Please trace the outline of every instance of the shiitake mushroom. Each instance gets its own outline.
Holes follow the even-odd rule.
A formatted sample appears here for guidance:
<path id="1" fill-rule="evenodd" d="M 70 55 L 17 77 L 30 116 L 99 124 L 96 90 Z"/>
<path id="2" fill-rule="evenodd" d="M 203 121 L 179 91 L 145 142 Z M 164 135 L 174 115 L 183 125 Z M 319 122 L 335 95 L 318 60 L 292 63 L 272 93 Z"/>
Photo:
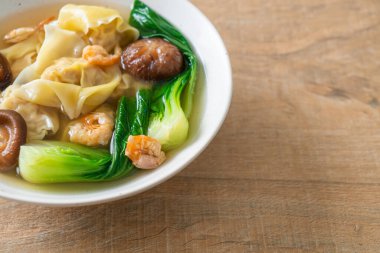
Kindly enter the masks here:
<path id="1" fill-rule="evenodd" d="M 27 128 L 26 123 L 24 119 L 20 114 L 15 111 L 9 110 L 0 110 L 0 171 L 3 172 L 11 170 L 17 166 L 20 150 L 21 145 L 26 143 L 27 132 Z"/>
<path id="2" fill-rule="evenodd" d="M 160 81 L 169 79 L 179 74 L 183 69 L 184 63 L 183 56 L 180 51 L 176 46 L 161 38 L 145 38 L 147 39 L 142 39 L 130 44 L 123 52 L 121 56 L 121 65 L 124 71 L 136 78 L 147 81 Z"/>
<path id="3" fill-rule="evenodd" d="M 12 84 L 13 80 L 13 77 L 9 63 L 6 57 L 0 53 L 0 89 L 1 91 L 5 90 L 8 86 Z"/>

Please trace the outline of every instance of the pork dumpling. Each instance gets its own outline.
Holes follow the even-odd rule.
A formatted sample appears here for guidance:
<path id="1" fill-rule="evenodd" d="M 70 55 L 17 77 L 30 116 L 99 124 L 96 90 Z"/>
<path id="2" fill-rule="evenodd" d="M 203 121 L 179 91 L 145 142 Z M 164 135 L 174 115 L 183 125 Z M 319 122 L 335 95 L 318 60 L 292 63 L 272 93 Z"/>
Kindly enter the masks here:
<path id="1" fill-rule="evenodd" d="M 78 84 L 79 86 L 80 82 L 83 68 L 86 62 L 87 61 L 79 59 L 73 58 L 62 58 L 57 61 L 51 66 L 45 69 L 41 76 L 41 79 L 64 83 Z"/>
<path id="2" fill-rule="evenodd" d="M 82 58 L 62 58 L 57 60 L 53 65 L 45 69 L 41 76 L 41 79 L 64 83 L 80 85 L 82 87 L 90 87 L 99 85 L 110 82 L 113 78 L 113 76 L 109 74 L 109 70 L 101 68 L 97 66 L 90 64 Z"/>
<path id="3" fill-rule="evenodd" d="M 104 47 L 108 52 L 115 47 L 117 41 L 122 41 L 125 45 L 134 41 L 140 36 L 138 30 L 129 25 L 127 21 L 122 18 L 116 10 L 97 6 L 89 6 L 68 4 L 61 9 L 58 20 L 59 26 L 63 29 L 83 33 L 92 45 L 99 45 Z"/>
<path id="4" fill-rule="evenodd" d="M 59 82 L 43 79 L 37 79 L 20 86 L 15 86 L 15 90 L 12 92 L 14 96 L 35 104 L 61 109 L 70 119 L 74 119 L 95 109 L 105 102 L 110 96 L 121 81 L 121 74 L 118 66 L 113 66 L 103 69 L 105 75 L 105 80 L 96 75 L 92 76 L 89 74 L 81 77 L 81 81 L 84 87 L 77 84 Z M 98 85 L 90 86 L 91 82 L 96 84 L 101 80 L 105 82 Z M 83 73 L 92 73 L 86 71 Z"/>
<path id="5" fill-rule="evenodd" d="M 21 71 L 35 62 L 38 53 L 42 45 L 44 38 L 44 33 L 40 32 L 36 32 L 33 36 L 25 40 L 0 51 L 0 53 L 4 55 L 7 59 L 10 64 L 13 76 L 17 77 Z"/>

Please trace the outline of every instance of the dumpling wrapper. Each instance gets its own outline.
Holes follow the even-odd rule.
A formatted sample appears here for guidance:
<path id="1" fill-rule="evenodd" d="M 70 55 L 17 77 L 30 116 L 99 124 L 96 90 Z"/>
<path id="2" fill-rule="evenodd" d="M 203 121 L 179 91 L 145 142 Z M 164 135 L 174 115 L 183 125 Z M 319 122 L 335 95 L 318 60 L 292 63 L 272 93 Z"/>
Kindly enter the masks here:
<path id="1" fill-rule="evenodd" d="M 71 84 L 39 79 L 34 80 L 20 87 L 14 91 L 14 95 L 22 99 L 38 105 L 60 108 L 65 112 L 70 119 L 74 119 L 80 116 L 80 114 L 85 114 L 92 111 L 105 102 L 119 84 L 121 80 L 121 74 L 117 65 L 108 69 L 107 74 L 114 78 L 108 83 L 95 86 L 82 88 L 82 87 L 75 84 Z"/>
<path id="2" fill-rule="evenodd" d="M 87 113 L 104 103 L 121 81 L 121 74 L 118 66 L 109 67 L 106 71 L 109 78 L 106 83 L 92 87 L 83 88 L 75 84 L 71 84 L 44 80 L 40 78 L 44 70 L 48 67 L 54 64 L 55 61 L 64 57 L 74 57 L 83 50 L 85 44 L 81 37 L 75 32 L 66 30 L 59 28 L 56 22 L 45 26 L 46 37 L 36 61 L 36 62 L 24 70 L 20 74 L 13 84 L 13 95 L 19 98 L 38 105 L 60 108 L 65 112 L 70 119 L 76 118 L 81 114 Z"/>
<path id="3" fill-rule="evenodd" d="M 64 83 L 75 84 L 79 85 L 82 87 L 90 87 L 99 85 L 109 83 L 113 78 L 110 73 L 109 68 L 102 68 L 98 66 L 90 64 L 85 60 L 81 58 L 61 58 L 52 65 L 45 69 L 41 76 L 41 79 Z M 111 73 L 114 74 L 114 72 Z"/>
<path id="4" fill-rule="evenodd" d="M 23 41 L 1 50 L 0 49 L 0 53 L 4 55 L 7 59 L 11 67 L 12 72 L 15 78 L 17 77 L 21 71 L 32 64 L 35 60 L 43 42 L 44 37 L 42 32 L 36 32 L 33 36 Z"/>
<path id="5" fill-rule="evenodd" d="M 138 39 L 139 35 L 138 30 L 129 25 L 120 15 L 116 10 L 108 8 L 97 6 L 80 5 L 68 4 L 63 7 L 60 11 L 58 19 L 58 23 L 60 28 L 77 32 L 88 34 L 91 30 L 96 29 L 104 25 L 109 24 L 114 22 L 116 31 L 121 34 L 123 39 L 123 43 L 129 43 Z"/>
<path id="6" fill-rule="evenodd" d="M 39 52 L 35 63 L 24 69 L 16 79 L 13 85 L 22 85 L 39 78 L 43 72 L 47 67 L 51 65 L 58 59 L 64 57 L 76 57 L 80 56 L 83 49 L 86 45 L 82 38 L 77 33 L 59 28 L 57 22 L 53 22 L 45 26 L 45 39 Z"/>

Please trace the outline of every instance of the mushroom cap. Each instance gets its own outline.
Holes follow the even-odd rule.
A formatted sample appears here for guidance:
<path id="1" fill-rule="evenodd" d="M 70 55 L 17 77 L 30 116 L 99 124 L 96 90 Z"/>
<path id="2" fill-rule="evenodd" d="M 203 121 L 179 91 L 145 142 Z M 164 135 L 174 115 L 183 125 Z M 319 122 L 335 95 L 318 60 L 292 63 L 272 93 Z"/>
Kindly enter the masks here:
<path id="1" fill-rule="evenodd" d="M 2 91 L 10 85 L 11 85 L 13 81 L 13 77 L 9 62 L 8 61 L 6 57 L 0 53 L 0 90 L 2 90 Z"/>
<path id="2" fill-rule="evenodd" d="M 27 130 L 27 126 L 25 120 L 20 114 L 15 111 L 9 110 L 0 110 L 0 134 L 2 135 L 3 143 L 0 147 L 0 172 L 8 171 L 13 169 L 17 166 L 20 150 L 21 145 L 26 143 Z"/>
<path id="3" fill-rule="evenodd" d="M 162 81 L 173 77 L 179 74 L 183 69 L 184 63 L 183 56 L 178 48 L 164 39 L 158 38 L 148 38 L 139 40 L 129 45 L 123 52 L 121 58 L 121 64 L 124 71 L 136 78 L 148 81 Z"/>

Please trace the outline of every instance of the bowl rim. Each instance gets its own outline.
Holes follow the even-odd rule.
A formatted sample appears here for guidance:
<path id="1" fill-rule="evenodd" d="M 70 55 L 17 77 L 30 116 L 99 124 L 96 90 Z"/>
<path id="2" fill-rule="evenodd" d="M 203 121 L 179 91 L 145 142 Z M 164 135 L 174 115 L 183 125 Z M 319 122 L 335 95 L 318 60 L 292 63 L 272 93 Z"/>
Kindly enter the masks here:
<path id="1" fill-rule="evenodd" d="M 85 200 L 81 199 L 57 199 L 52 201 L 52 199 L 46 199 L 36 196 L 26 196 L 5 191 L 4 191 L 0 185 L 0 196 L 4 198 L 23 202 L 48 206 L 68 207 L 69 206 L 85 206 L 114 201 L 132 196 L 148 190 L 166 181 L 181 171 L 197 158 L 206 148 L 215 137 L 222 126 L 228 114 L 232 99 L 233 91 L 233 84 L 231 64 L 229 54 L 223 41 L 222 38 L 217 30 L 210 20 L 190 1 L 178 1 L 177 3 L 183 4 L 185 8 L 190 8 L 201 18 L 203 23 L 213 30 L 213 37 L 218 41 L 219 45 L 223 52 L 223 57 L 226 68 L 223 72 L 223 77 L 227 90 L 227 96 L 223 105 L 223 114 L 218 119 L 216 126 L 213 130 L 212 134 L 208 136 L 207 140 L 202 142 L 199 149 L 195 151 L 192 157 L 175 169 L 164 174 L 160 177 L 143 183 L 138 186 L 131 189 L 117 192 L 111 190 L 111 193 L 103 194 L 99 196 L 92 197 L 88 197 Z M 145 2 L 149 2 L 154 0 L 142 0 Z M 162 0 L 164 1 L 172 3 L 170 0 Z M 207 85 L 207 76 L 205 82 Z"/>

